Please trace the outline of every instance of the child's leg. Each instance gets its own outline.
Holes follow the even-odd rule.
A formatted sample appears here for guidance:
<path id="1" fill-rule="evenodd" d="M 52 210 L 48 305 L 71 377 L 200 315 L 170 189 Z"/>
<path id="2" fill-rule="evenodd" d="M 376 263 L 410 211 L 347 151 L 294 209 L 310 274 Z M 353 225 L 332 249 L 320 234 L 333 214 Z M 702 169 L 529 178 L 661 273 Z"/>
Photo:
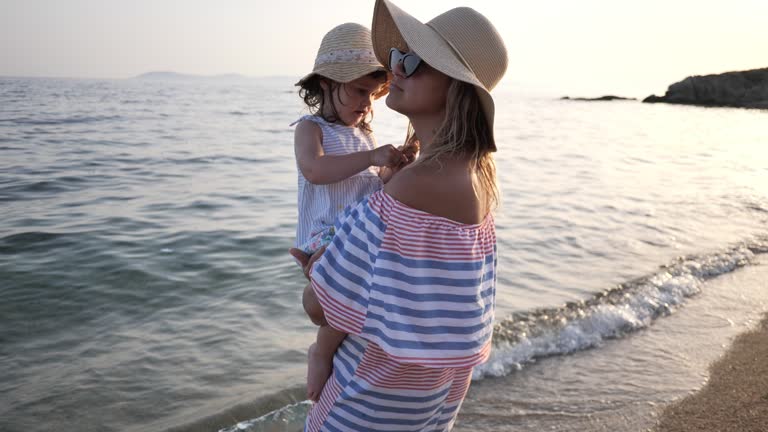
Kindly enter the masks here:
<path id="1" fill-rule="evenodd" d="M 306 313 L 314 324 L 320 326 L 327 326 L 322 308 L 310 283 L 304 288 L 302 299 L 302 303 Z"/>
<path id="2" fill-rule="evenodd" d="M 327 325 L 322 325 L 318 330 L 316 343 L 309 347 L 308 361 L 307 392 L 307 397 L 314 402 L 318 401 L 323 388 L 332 371 L 332 359 L 337 349 L 346 336 L 346 333 L 340 332 Z"/>

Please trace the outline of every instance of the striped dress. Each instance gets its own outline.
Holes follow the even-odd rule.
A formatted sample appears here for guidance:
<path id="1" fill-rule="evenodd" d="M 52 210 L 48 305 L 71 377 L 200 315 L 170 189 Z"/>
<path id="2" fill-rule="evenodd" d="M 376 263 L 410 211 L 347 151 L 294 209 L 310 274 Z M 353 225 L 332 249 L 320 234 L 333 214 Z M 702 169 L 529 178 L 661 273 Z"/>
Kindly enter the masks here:
<path id="1" fill-rule="evenodd" d="M 311 283 L 330 326 L 349 334 L 335 354 L 332 374 L 307 419 L 304 431 L 447 431 L 451 429 L 469 386 L 472 368 L 486 360 L 490 352 L 494 309 L 497 259 L 494 221 L 490 213 L 481 224 L 470 225 L 460 223 L 411 208 L 381 190 L 347 208 L 336 222 L 336 235 L 325 253 L 312 269 Z"/>
<path id="2" fill-rule="evenodd" d="M 298 175 L 298 218 L 295 247 L 299 247 L 308 241 L 314 234 L 334 225 L 337 217 L 347 206 L 372 193 L 383 188 L 378 167 L 370 167 L 353 176 L 336 183 L 324 185 L 318 185 L 310 183 L 297 167 Z M 373 150 L 376 146 L 373 134 L 364 132 L 358 128 L 335 123 L 330 123 L 315 115 L 305 115 L 290 125 L 292 126 L 303 120 L 313 121 L 320 126 L 322 133 L 322 144 L 324 153 L 328 155 L 342 155 L 362 151 Z"/>

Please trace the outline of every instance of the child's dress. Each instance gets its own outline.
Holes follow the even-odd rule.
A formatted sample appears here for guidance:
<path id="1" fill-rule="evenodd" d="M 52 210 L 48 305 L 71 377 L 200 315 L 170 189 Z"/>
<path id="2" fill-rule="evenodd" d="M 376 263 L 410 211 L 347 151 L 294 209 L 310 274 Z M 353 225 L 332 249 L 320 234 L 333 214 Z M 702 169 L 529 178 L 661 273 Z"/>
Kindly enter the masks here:
<path id="1" fill-rule="evenodd" d="M 324 185 L 312 184 L 305 178 L 298 167 L 298 219 L 295 246 L 309 254 L 328 243 L 333 236 L 333 226 L 337 217 L 347 206 L 372 193 L 381 189 L 383 185 L 379 175 L 379 168 L 372 166 L 351 177 L 335 183 Z M 358 128 L 327 122 L 322 117 L 314 115 L 305 115 L 290 125 L 292 126 L 303 120 L 313 121 L 321 128 L 323 152 L 327 155 L 342 155 L 356 152 L 372 150 L 376 147 L 373 135 Z"/>

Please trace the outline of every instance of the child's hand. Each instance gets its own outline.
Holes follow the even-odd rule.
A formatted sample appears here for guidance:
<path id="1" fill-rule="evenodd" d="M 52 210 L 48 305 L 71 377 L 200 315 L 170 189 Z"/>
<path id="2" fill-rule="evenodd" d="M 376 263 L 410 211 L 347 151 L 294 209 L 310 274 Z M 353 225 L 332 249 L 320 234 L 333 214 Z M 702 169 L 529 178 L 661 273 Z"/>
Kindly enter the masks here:
<path id="1" fill-rule="evenodd" d="M 381 168 L 380 177 L 385 184 L 398 172 L 403 168 L 415 161 L 419 151 L 420 147 L 418 140 L 401 146 L 396 149 L 401 153 L 402 156 L 399 162 L 395 166 Z"/>
<path id="2" fill-rule="evenodd" d="M 394 167 L 402 164 L 405 159 L 403 153 L 392 145 L 388 144 L 374 149 L 371 153 L 370 160 L 372 166 L 387 167 Z"/>
<path id="3" fill-rule="evenodd" d="M 413 141 L 409 143 L 401 146 L 400 145 L 399 149 L 405 157 L 405 161 L 402 165 L 407 165 L 414 162 L 420 149 L 420 145 L 419 141 Z"/>

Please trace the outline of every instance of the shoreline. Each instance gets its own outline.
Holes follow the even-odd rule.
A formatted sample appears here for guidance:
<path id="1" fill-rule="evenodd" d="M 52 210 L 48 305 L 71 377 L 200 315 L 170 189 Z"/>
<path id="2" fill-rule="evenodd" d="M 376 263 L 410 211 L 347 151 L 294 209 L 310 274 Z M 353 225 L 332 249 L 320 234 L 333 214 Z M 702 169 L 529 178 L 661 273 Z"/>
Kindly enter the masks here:
<path id="1" fill-rule="evenodd" d="M 660 415 L 653 432 L 685 432 L 689 431 L 710 432 L 765 432 L 768 428 L 768 360 L 768 314 L 765 314 L 756 328 L 738 336 L 723 356 L 709 367 L 710 377 L 706 385 L 700 390 L 666 407 Z"/>

